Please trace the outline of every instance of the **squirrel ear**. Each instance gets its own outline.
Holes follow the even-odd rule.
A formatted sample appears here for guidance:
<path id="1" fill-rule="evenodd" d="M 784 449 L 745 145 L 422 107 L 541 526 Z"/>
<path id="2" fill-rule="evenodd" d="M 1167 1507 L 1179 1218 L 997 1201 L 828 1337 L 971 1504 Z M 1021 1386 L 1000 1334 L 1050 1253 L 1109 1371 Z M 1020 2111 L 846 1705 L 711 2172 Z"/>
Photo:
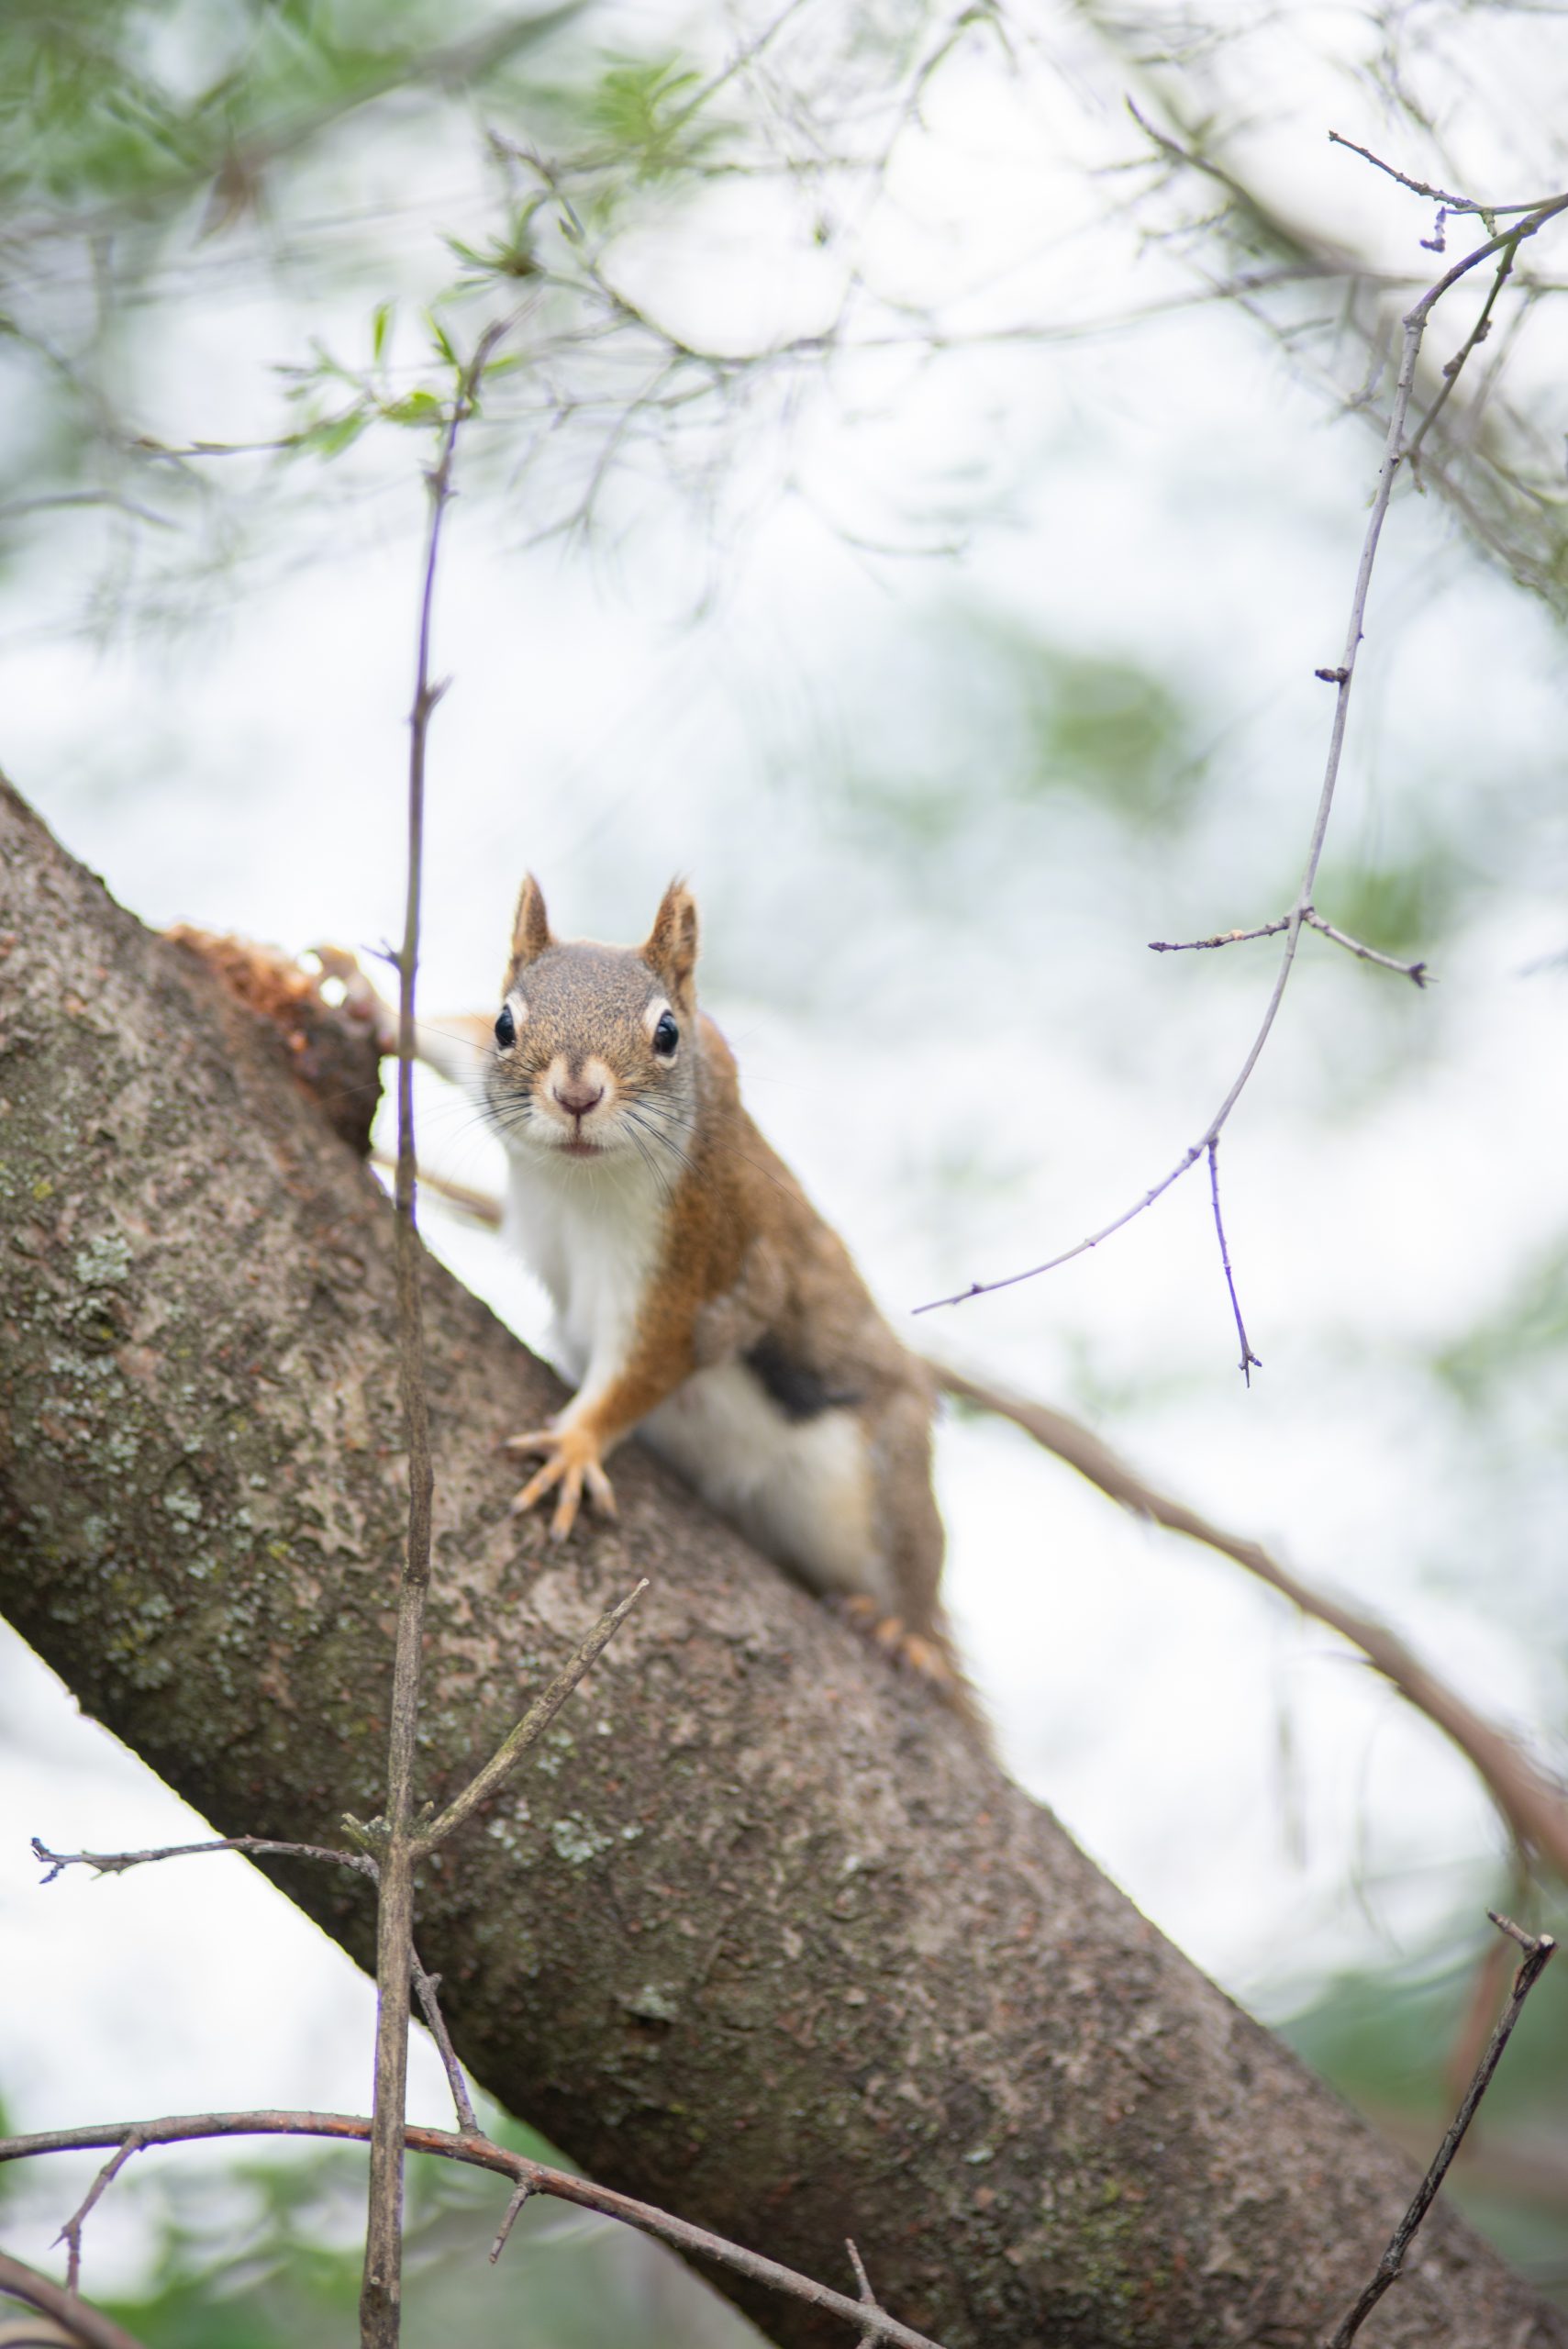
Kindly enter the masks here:
<path id="1" fill-rule="evenodd" d="M 511 943 L 514 966 L 519 966 L 532 962 L 554 942 L 543 896 L 537 880 L 530 873 L 525 878 L 517 906 Z"/>
<path id="2" fill-rule="evenodd" d="M 673 880 L 662 897 L 651 931 L 641 952 L 642 959 L 669 980 L 674 992 L 684 993 L 689 988 L 697 957 L 698 926 L 695 901 L 684 882 Z"/>

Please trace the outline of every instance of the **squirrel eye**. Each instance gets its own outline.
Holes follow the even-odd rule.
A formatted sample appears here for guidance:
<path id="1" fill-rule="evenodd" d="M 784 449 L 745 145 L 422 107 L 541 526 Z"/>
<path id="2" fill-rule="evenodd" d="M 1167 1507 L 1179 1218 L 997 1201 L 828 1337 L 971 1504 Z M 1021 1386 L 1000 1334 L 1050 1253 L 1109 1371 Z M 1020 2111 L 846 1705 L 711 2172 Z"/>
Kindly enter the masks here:
<path id="1" fill-rule="evenodd" d="M 660 1019 L 653 1032 L 652 1042 L 655 1052 L 665 1058 L 674 1054 L 679 1040 L 679 1028 L 672 1015 L 667 1010 Z"/>
<path id="2" fill-rule="evenodd" d="M 517 1037 L 516 1022 L 510 1007 L 504 1005 L 495 1023 L 495 1033 L 498 1045 L 504 1050 L 509 1050 L 514 1046 Z"/>

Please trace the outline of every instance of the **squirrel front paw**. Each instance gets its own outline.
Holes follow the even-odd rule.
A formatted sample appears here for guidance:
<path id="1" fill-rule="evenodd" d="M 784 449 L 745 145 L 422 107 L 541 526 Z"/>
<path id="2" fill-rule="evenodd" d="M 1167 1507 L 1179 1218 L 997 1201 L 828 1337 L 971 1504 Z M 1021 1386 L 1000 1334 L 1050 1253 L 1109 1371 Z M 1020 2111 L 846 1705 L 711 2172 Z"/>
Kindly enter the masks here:
<path id="1" fill-rule="evenodd" d="M 599 1442 L 585 1427 L 567 1425 L 528 1431 L 506 1440 L 505 1450 L 551 1455 L 511 1501 L 510 1515 L 522 1515 L 550 1490 L 560 1487 L 550 1535 L 556 1542 L 566 1539 L 576 1520 L 584 1489 L 600 1513 L 612 1519 L 617 1513 L 613 1486 L 603 1465 Z"/>

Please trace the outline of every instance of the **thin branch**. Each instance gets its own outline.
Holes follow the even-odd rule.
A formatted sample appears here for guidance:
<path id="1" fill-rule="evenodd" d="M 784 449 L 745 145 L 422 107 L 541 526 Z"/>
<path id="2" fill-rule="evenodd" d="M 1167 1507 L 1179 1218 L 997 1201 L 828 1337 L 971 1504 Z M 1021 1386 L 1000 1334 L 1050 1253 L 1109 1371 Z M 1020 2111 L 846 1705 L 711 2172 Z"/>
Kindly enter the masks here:
<path id="1" fill-rule="evenodd" d="M 602 1617 L 558 1675 L 517 1723 L 492 1757 L 430 1825 L 415 1837 L 410 1848 L 416 1861 L 427 1857 L 507 1780 L 602 1652 L 650 1584 L 643 1577 L 625 1598 Z"/>
<path id="2" fill-rule="evenodd" d="M 428 518 L 419 610 L 408 766 L 406 903 L 399 970 L 398 1155 L 395 1191 L 395 1256 L 399 1353 L 409 1474 L 408 1528 L 396 1625 L 377 1932 L 377 2027 L 366 2243 L 360 2310 L 361 2349 L 395 2349 L 399 2338 L 404 2142 L 414 1890 L 411 1828 L 423 1627 L 429 1576 L 433 1479 L 425 1382 L 412 1084 L 416 1048 L 415 999 L 419 939 L 427 744 L 429 718 L 442 691 L 430 675 L 432 609 L 443 522 L 452 496 L 455 455 L 462 427 L 474 410 L 482 374 L 504 327 L 487 328 L 458 380 L 436 464 L 428 476 Z"/>
<path id="3" fill-rule="evenodd" d="M 1251 930 L 1234 930 L 1202 939 L 1182 941 L 1149 941 L 1149 951 L 1163 953 L 1195 951 L 1209 951 L 1278 934 L 1289 928 L 1289 916 Z"/>
<path id="4" fill-rule="evenodd" d="M 1443 366 L 1442 384 L 1406 451 L 1414 471 L 1417 467 L 1421 447 L 1432 425 L 1441 412 L 1473 351 L 1489 333 L 1494 306 L 1512 272 L 1517 252 L 1517 242 L 1510 241 L 1504 249 L 1485 303 L 1470 332 L 1453 358 Z"/>
<path id="5" fill-rule="evenodd" d="M 1250 1388 L 1250 1370 L 1251 1366 L 1262 1367 L 1261 1361 L 1251 1350 L 1247 1335 L 1237 1293 L 1222 1218 L 1218 1171 L 1218 1141 L 1217 1137 L 1209 1141 L 1208 1156 L 1212 1210 L 1225 1278 L 1241 1351 L 1240 1367 L 1245 1382 Z"/>
<path id="6" fill-rule="evenodd" d="M 1403 350 L 1374 495 L 1356 573 L 1344 650 L 1339 666 L 1329 673 L 1338 690 L 1327 759 L 1297 897 L 1284 921 L 1284 944 L 1277 974 L 1261 1021 L 1240 1070 L 1205 1130 L 1174 1164 L 1133 1204 L 1073 1246 L 1035 1265 L 989 1282 L 973 1281 L 963 1289 L 915 1308 L 918 1313 L 958 1304 L 1038 1277 L 1097 1247 L 1141 1214 L 1178 1181 L 1219 1136 L 1247 1085 L 1270 1037 L 1295 963 L 1302 927 L 1307 926 L 1340 774 L 1357 655 L 1362 638 L 1373 569 L 1397 471 L 1406 452 L 1405 435 L 1424 333 L 1434 306 L 1464 275 L 1506 248 L 1511 250 L 1568 208 L 1568 194 L 1543 205 L 1459 261 L 1421 295 L 1403 320 Z"/>
<path id="7" fill-rule="evenodd" d="M 590 2179 L 550 2167 L 482 2136 L 468 2136 L 405 2122 L 402 2138 L 406 2148 L 490 2170 L 531 2190 L 628 2223 L 695 2257 L 711 2260 L 861 2329 L 862 2334 L 897 2349 L 940 2349 L 940 2345 L 875 2306 L 869 2307 L 747 2248 Z M 134 2138 L 140 2147 L 248 2135 L 279 2135 L 371 2143 L 373 2122 L 362 2117 L 308 2110 L 262 2110 L 168 2117 L 150 2121 L 102 2124 L 0 2139 L 0 2163 L 52 2153 L 118 2146 Z"/>
<path id="8" fill-rule="evenodd" d="M 863 2306 L 874 2310 L 878 2305 L 866 2270 L 856 2244 L 851 2238 L 846 2238 L 846 2248 L 857 2279 L 859 2299 Z M 863 2331 L 857 2349 L 872 2349 L 876 2337 L 873 2332 Z"/>
<path id="9" fill-rule="evenodd" d="M 1477 215 L 1489 224 L 1493 219 L 1542 210 L 1551 199 L 1540 199 L 1519 204 L 1483 205 L 1418 180 L 1381 159 L 1372 150 L 1331 129 L 1328 135 L 1329 142 L 1352 151 L 1415 194 L 1440 205 L 1447 213 Z"/>
<path id="10" fill-rule="evenodd" d="M 1356 957 L 1407 978 L 1420 990 L 1431 981 L 1430 968 L 1425 959 L 1405 962 L 1369 946 L 1332 925 L 1309 907 L 1303 918 L 1307 925 Z"/>
<path id="11" fill-rule="evenodd" d="M 40 1881 L 44 1887 L 53 1882 L 66 1868 L 77 1865 L 88 1865 L 100 1876 L 125 1872 L 136 1866 L 174 1858 L 235 1850 L 253 1855 L 268 1855 L 328 1861 L 354 1869 L 374 1880 L 378 1872 L 373 1857 L 329 1848 L 251 1836 L 220 1839 L 183 1845 L 112 1854 L 87 1852 L 59 1854 L 48 1849 L 37 1836 L 30 1839 L 34 1857 L 50 1871 Z"/>
<path id="12" fill-rule="evenodd" d="M 410 1954 L 412 1979 L 428 2027 L 436 2044 L 445 2070 L 457 2117 L 460 2134 L 479 2135 L 479 2126 L 462 2067 L 457 2056 L 437 1997 L 441 1977 L 427 1972 L 411 1943 Z"/>
<path id="13" fill-rule="evenodd" d="M 85 2221 L 110 2183 L 144 2143 L 139 2132 L 133 2128 L 98 2173 L 83 2201 L 66 2221 L 55 2240 L 67 2244 L 67 2293 L 72 2297 L 79 2293 L 82 2236 Z"/>
<path id="14" fill-rule="evenodd" d="M 145 2345 L 102 2312 L 22 2262 L 0 2251 L 0 2292 L 34 2307 L 50 2317 L 87 2349 L 143 2349 Z"/>
<path id="15" fill-rule="evenodd" d="M 1310 905 L 1302 913 L 1302 922 L 1357 957 L 1408 978 L 1419 988 L 1425 986 L 1432 974 L 1426 961 L 1406 962 L 1364 944 L 1321 917 Z M 1184 952 L 1212 951 L 1279 934 L 1290 928 L 1290 915 L 1250 930 L 1239 929 L 1200 939 L 1180 941 L 1149 941 L 1149 951 L 1163 953 Z M 1338 670 L 1318 673 L 1330 682 L 1341 682 Z"/>
<path id="16" fill-rule="evenodd" d="M 494 2265 L 497 2263 L 517 2219 L 535 2190 L 527 2180 L 517 2184 L 488 2254 L 489 2264 Z"/>
<path id="17" fill-rule="evenodd" d="M 1417 2193 L 1380 2259 L 1374 2274 L 1329 2342 L 1328 2349 L 1347 2349 L 1368 2314 L 1398 2277 L 1409 2245 L 1440 2188 L 1468 2127 L 1493 2076 L 1531 1987 L 1553 1955 L 1557 1944 L 1550 1935 L 1532 1936 L 1506 1917 L 1489 1909 L 1490 1920 L 1526 1952 L 1507 2005 L 1498 2021 L 1454 2119 Z"/>
<path id="18" fill-rule="evenodd" d="M 1442 1731 L 1475 1768 L 1518 1843 L 1543 1855 L 1562 1880 L 1568 1884 L 1568 1798 L 1512 1739 L 1473 1709 L 1456 1692 L 1420 1662 L 1389 1627 L 1305 1583 L 1260 1543 L 1220 1528 L 1181 1501 L 1153 1486 L 1089 1429 L 1065 1413 L 970 1376 L 935 1357 L 927 1358 L 942 1389 L 957 1399 L 1006 1419 L 1130 1512 L 1229 1557 L 1313 1619 L 1322 1622 L 1355 1647 L 1408 1703 Z"/>

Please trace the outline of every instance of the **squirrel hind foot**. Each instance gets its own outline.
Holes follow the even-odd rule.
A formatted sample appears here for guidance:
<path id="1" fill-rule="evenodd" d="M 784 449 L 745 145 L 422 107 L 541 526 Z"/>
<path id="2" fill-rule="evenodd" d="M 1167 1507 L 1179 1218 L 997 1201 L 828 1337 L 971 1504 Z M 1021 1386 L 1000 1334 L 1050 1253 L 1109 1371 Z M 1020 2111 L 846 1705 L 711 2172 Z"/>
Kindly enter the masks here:
<path id="1" fill-rule="evenodd" d="M 838 1601 L 838 1610 L 893 1661 L 926 1679 L 950 1698 L 962 1687 L 962 1678 L 940 1640 L 910 1630 L 899 1615 L 887 1613 L 873 1598 L 855 1593 Z"/>

